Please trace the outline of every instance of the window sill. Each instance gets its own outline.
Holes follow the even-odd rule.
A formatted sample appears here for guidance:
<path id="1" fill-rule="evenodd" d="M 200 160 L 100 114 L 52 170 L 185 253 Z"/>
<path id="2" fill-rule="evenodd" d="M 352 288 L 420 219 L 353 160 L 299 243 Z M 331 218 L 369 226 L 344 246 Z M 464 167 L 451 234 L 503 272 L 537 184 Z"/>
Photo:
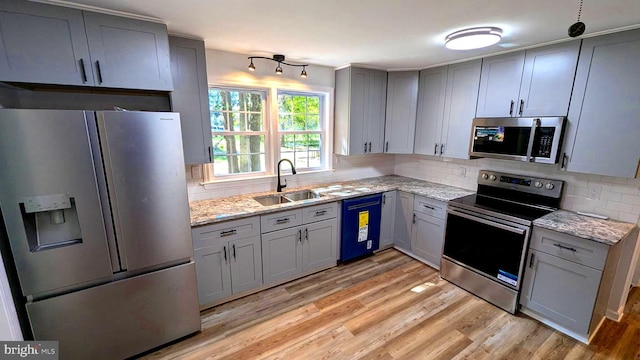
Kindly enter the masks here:
<path id="1" fill-rule="evenodd" d="M 265 180 L 277 178 L 277 174 L 271 174 L 265 175 L 251 177 L 247 177 L 228 179 L 217 180 L 204 182 L 199 183 L 207 190 L 213 190 L 215 186 L 227 183 L 232 183 L 247 182 L 259 180 Z M 334 172 L 334 169 L 324 169 L 320 170 L 317 170 L 301 172 L 298 172 L 296 176 L 303 176 L 309 174 L 314 174 Z M 293 176 L 288 170 L 280 176 Z"/>

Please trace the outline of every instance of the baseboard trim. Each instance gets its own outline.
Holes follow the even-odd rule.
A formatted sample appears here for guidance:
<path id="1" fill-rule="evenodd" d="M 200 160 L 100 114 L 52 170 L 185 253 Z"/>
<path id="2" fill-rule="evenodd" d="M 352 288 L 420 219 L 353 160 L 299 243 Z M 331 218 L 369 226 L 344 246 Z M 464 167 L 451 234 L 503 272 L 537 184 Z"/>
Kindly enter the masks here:
<path id="1" fill-rule="evenodd" d="M 624 314 L 624 306 L 622 306 L 616 311 L 611 309 L 607 309 L 605 314 L 606 318 L 616 322 L 620 322 Z"/>

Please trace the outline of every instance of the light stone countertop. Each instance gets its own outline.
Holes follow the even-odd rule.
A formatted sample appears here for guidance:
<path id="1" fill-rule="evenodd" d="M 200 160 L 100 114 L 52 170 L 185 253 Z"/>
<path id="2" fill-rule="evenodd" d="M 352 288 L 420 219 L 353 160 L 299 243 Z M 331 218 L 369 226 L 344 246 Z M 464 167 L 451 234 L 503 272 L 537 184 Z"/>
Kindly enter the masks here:
<path id="1" fill-rule="evenodd" d="M 586 216 L 565 210 L 558 210 L 533 221 L 533 225 L 566 234 L 602 243 L 608 245 L 614 245 L 624 238 L 636 228 L 635 224 L 611 220 L 605 220 Z"/>
<path id="2" fill-rule="evenodd" d="M 312 199 L 268 206 L 262 205 L 252 198 L 259 196 L 275 194 L 275 191 L 249 194 L 225 198 L 220 198 L 190 202 L 191 226 L 197 226 L 270 213 L 284 210 L 288 210 L 318 204 L 333 202 L 351 198 L 394 190 L 400 190 L 444 202 L 475 193 L 475 191 L 394 175 L 351 181 L 317 185 L 286 190 L 283 194 L 305 190 L 312 190 L 322 193 L 321 197 Z"/>

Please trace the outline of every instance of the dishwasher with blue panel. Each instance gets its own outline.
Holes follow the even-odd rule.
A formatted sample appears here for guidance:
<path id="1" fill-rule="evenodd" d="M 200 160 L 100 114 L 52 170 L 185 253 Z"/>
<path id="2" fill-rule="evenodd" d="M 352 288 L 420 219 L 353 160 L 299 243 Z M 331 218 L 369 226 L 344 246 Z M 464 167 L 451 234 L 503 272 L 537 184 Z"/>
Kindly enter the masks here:
<path id="1" fill-rule="evenodd" d="M 343 262 L 355 259 L 371 253 L 379 248 L 380 226 L 381 218 L 382 194 L 376 194 L 342 201 L 342 219 L 340 260 Z"/>

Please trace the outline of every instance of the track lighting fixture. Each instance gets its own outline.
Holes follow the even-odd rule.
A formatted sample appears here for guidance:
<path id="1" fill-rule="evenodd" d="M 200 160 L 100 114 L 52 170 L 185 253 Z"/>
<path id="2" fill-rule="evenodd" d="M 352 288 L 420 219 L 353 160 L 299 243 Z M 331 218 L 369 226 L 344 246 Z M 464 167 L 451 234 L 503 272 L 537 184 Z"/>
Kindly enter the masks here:
<path id="1" fill-rule="evenodd" d="M 275 75 L 280 75 L 283 73 L 282 64 L 295 67 L 302 67 L 302 71 L 299 76 L 306 79 L 308 76 L 306 71 L 306 67 L 310 65 L 306 64 L 293 64 L 285 62 L 285 55 L 276 54 L 271 58 L 258 56 L 254 56 L 248 57 L 250 63 L 248 67 L 249 71 L 255 71 L 255 66 L 252 59 L 265 59 L 273 61 L 278 63 L 278 64 L 275 70 Z"/>

